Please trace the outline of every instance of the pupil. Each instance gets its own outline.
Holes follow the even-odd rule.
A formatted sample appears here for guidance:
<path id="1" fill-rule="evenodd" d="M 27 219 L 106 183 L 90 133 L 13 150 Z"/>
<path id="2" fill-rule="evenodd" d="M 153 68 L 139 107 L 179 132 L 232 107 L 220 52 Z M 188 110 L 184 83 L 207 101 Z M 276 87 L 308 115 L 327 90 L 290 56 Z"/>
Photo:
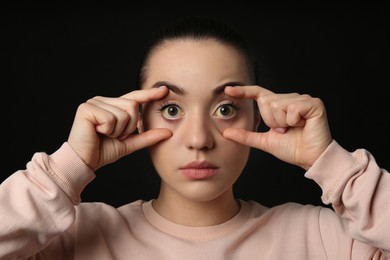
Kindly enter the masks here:
<path id="1" fill-rule="evenodd" d="M 178 111 L 176 107 L 172 106 L 168 108 L 168 111 L 169 115 L 173 116 L 177 114 L 177 110 Z"/>
<path id="2" fill-rule="evenodd" d="M 229 115 L 230 109 L 230 108 L 226 106 L 222 106 L 220 110 L 221 114 L 227 116 L 225 115 Z"/>

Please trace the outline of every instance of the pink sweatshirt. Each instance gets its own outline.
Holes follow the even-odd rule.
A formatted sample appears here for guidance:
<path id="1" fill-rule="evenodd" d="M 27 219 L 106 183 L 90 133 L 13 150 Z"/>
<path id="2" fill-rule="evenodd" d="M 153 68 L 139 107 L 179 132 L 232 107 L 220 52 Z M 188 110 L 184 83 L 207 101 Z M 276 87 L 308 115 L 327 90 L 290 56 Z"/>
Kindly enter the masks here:
<path id="1" fill-rule="evenodd" d="M 17 171 L 0 185 L 0 259 L 129 259 L 203 259 L 245 259 L 300 259 L 329 259 L 333 260 L 352 259 L 390 259 L 390 174 L 378 166 L 370 153 L 362 148 L 350 154 L 334 141 L 305 175 L 319 184 L 323 191 L 322 199 L 325 204 L 332 204 L 334 211 L 326 207 L 288 203 L 268 209 L 256 202 L 240 200 L 241 210 L 235 217 L 223 224 L 207 227 L 188 227 L 175 224 L 160 216 L 153 208 L 150 201 L 136 201 L 118 208 L 102 203 L 80 203 L 80 194 L 87 184 L 95 178 L 94 174 L 65 142 L 58 151 L 51 155 L 36 153 L 28 164 L 26 170 Z"/>

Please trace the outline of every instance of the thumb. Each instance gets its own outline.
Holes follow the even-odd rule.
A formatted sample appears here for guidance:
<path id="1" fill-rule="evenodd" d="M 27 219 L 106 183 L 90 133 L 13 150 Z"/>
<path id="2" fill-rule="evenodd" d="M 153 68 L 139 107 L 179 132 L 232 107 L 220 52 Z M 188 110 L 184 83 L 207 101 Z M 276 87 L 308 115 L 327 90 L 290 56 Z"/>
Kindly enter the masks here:
<path id="1" fill-rule="evenodd" d="M 157 129 L 152 129 L 142 133 L 129 136 L 129 137 L 122 141 L 126 144 L 127 148 L 128 154 L 132 153 L 136 151 L 147 147 L 155 144 L 162 140 L 170 138 L 172 136 L 172 132 L 170 130 L 162 128 L 155 128 Z"/>
<path id="2" fill-rule="evenodd" d="M 244 145 L 257 148 L 261 150 L 265 150 L 266 147 L 265 142 L 266 139 L 263 133 L 249 131 L 244 129 L 238 128 L 227 128 L 223 133 L 224 137 L 231 140 Z"/>

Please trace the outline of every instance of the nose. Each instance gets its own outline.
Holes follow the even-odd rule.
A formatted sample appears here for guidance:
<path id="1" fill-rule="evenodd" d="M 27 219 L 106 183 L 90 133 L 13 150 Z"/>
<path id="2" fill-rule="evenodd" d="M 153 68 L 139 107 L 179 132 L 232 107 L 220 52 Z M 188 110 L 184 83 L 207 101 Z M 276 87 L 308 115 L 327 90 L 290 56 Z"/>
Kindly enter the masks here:
<path id="1" fill-rule="evenodd" d="M 207 116 L 199 115 L 195 115 L 191 117 L 188 117 L 185 123 L 186 124 L 184 128 L 185 129 L 184 134 L 186 145 L 187 148 L 193 150 L 208 150 L 213 148 L 215 144 L 214 135 L 214 129 L 215 127 L 213 122 Z"/>

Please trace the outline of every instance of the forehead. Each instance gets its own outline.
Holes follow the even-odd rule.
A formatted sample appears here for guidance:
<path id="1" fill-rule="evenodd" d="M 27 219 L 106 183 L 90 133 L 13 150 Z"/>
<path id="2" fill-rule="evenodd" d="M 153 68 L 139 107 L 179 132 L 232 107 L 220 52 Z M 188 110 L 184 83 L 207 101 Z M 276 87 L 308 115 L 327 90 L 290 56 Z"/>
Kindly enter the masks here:
<path id="1" fill-rule="evenodd" d="M 161 45 L 151 54 L 146 65 L 144 88 L 150 88 L 155 82 L 162 81 L 172 82 L 181 86 L 207 85 L 213 87 L 217 86 L 229 81 L 250 84 L 249 70 L 244 55 L 235 48 L 212 39 L 177 39 L 166 42 Z"/>

